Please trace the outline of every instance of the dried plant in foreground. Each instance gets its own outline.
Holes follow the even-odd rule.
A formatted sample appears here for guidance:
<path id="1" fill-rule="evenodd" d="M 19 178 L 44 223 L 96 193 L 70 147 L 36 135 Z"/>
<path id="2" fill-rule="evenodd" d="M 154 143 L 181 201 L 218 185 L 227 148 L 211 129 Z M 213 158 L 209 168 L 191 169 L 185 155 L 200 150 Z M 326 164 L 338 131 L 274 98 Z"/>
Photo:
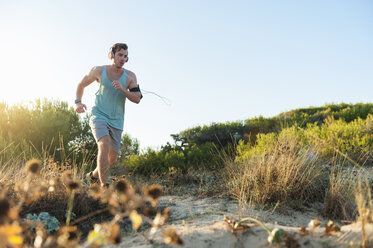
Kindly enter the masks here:
<path id="1" fill-rule="evenodd" d="M 364 248 L 369 246 L 369 237 L 367 237 L 365 228 L 368 223 L 372 223 L 373 221 L 373 204 L 371 191 L 369 183 L 369 180 L 366 178 L 359 178 L 358 185 L 356 186 L 355 195 L 359 216 L 358 217 L 358 221 L 361 222 L 362 234 L 362 247 L 365 247 Z"/>
<path id="2" fill-rule="evenodd" d="M 275 228 L 272 230 L 268 228 L 265 224 L 258 220 L 254 218 L 248 217 L 235 221 L 228 217 L 224 217 L 224 219 L 234 231 L 251 228 L 247 224 L 246 226 L 244 222 L 251 221 L 258 224 L 264 228 L 267 231 L 268 235 L 268 239 L 267 239 L 270 244 L 280 244 L 284 239 L 287 235 L 286 231 L 284 229 L 280 228 Z"/>
<path id="3" fill-rule="evenodd" d="M 92 183 L 89 188 L 76 177 L 78 173 L 77 168 L 68 166 L 53 164 L 43 164 L 38 160 L 34 159 L 27 162 L 22 172 L 24 176 L 19 176 L 19 181 L 13 181 L 0 189 L 0 247 L 22 247 L 27 246 L 38 247 L 84 247 L 101 246 L 111 244 L 118 244 L 121 240 L 120 223 L 125 217 L 131 221 L 133 233 L 137 231 L 144 221 L 152 226 L 152 231 L 163 228 L 170 213 L 168 208 L 162 212 L 157 209 L 158 198 L 163 195 L 163 188 L 159 185 L 151 185 L 143 189 L 144 194 L 137 193 L 132 185 L 123 177 L 115 180 L 109 188 L 104 188 Z M 114 217 L 109 221 L 95 224 L 94 229 L 83 234 L 79 227 L 82 222 L 105 212 L 109 213 Z M 164 235 L 165 243 L 182 244 L 181 240 L 174 231 L 167 230 Z M 41 219 L 41 214 L 47 215 L 55 220 L 53 229 L 51 229 L 46 219 Z M 25 214 L 29 214 L 35 219 L 21 219 Z M 92 211 L 81 215 L 82 207 Z M 144 205 L 151 202 L 151 211 Z M 54 218 L 53 213 L 59 213 L 58 219 Z M 81 238 L 87 234 L 87 239 L 82 242 Z M 78 218 L 73 219 L 77 212 Z M 60 226 L 64 221 L 66 225 Z M 87 206 L 91 203 L 95 203 L 91 206 Z M 8 195 L 12 196 L 11 200 Z"/>

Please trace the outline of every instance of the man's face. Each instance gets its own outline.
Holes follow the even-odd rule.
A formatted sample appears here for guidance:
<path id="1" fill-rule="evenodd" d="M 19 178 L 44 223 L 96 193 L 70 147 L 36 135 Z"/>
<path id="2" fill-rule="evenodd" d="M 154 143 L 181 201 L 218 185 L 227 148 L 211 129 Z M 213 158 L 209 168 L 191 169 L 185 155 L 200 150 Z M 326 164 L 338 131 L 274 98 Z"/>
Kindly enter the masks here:
<path id="1" fill-rule="evenodd" d="M 127 62 L 128 58 L 128 51 L 123 49 L 121 49 L 115 53 L 114 58 L 114 63 L 117 67 L 121 67 Z"/>

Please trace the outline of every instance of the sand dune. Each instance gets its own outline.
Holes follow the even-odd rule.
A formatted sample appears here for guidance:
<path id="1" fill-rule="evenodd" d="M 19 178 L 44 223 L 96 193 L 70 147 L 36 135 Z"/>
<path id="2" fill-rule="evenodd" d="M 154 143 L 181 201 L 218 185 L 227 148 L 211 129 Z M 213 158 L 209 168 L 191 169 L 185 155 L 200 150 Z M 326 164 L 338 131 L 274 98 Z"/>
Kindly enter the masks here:
<path id="1" fill-rule="evenodd" d="M 238 214 L 241 212 L 242 216 L 251 216 L 263 221 L 270 229 L 277 227 L 281 227 L 290 235 L 294 235 L 294 242 L 292 247 L 310 247 L 358 247 L 361 243 L 361 224 L 357 223 L 341 226 L 341 231 L 328 236 L 325 235 L 325 229 L 324 224 L 329 221 L 323 218 L 318 214 L 317 207 L 305 209 L 301 211 L 294 211 L 290 210 L 286 211 L 282 214 L 277 211 L 273 212 L 269 210 L 261 210 L 257 208 L 240 211 L 240 209 L 235 201 L 227 199 L 205 198 L 170 196 L 165 196 L 160 200 L 159 205 L 161 208 L 166 207 L 171 207 L 171 215 L 167 226 L 173 227 L 177 232 L 184 243 L 182 247 L 188 247 L 192 248 L 201 247 L 230 247 L 234 248 L 239 247 L 268 247 L 269 244 L 267 240 L 268 234 L 262 227 L 254 224 L 249 224 L 250 228 L 244 231 L 239 231 L 232 234 L 232 230 L 224 220 L 224 216 L 228 216 L 232 218 L 238 218 Z M 161 230 L 157 230 L 153 236 L 150 236 L 150 229 L 134 234 L 129 234 L 123 237 L 122 243 L 118 247 L 135 247 L 139 248 L 162 247 L 170 247 L 163 244 L 162 233 L 166 227 Z M 321 225 L 311 232 L 307 225 L 311 219 L 320 219 Z M 370 243 L 373 244 L 373 223 L 366 226 L 367 237 L 370 237 Z M 303 235 L 299 232 L 300 226 L 306 226 L 310 233 L 307 235 Z M 284 242 L 281 246 L 287 247 Z"/>

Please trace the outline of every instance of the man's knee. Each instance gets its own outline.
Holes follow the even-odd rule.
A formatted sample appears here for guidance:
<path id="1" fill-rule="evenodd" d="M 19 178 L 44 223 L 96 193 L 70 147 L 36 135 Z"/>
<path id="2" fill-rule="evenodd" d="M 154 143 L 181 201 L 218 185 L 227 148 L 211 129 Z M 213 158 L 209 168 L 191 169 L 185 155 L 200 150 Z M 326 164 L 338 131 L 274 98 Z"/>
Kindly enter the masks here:
<path id="1" fill-rule="evenodd" d="M 102 150 L 109 150 L 110 140 L 109 136 L 105 136 L 101 137 L 98 141 L 97 144 L 99 151 Z"/>

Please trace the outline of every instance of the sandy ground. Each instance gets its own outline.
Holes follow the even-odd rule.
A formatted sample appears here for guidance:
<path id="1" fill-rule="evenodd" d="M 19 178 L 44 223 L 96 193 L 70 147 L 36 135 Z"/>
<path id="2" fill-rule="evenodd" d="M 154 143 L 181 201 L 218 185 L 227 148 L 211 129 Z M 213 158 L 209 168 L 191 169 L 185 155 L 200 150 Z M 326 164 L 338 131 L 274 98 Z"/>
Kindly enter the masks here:
<path id="1" fill-rule="evenodd" d="M 268 234 L 261 226 L 250 224 L 251 227 L 244 231 L 232 233 L 231 229 L 228 224 L 224 221 L 224 216 L 232 217 L 237 219 L 239 211 L 238 205 L 234 201 L 226 199 L 206 198 L 171 196 L 166 196 L 161 198 L 159 205 L 161 208 L 166 207 L 171 207 L 171 215 L 167 225 L 160 230 L 157 230 L 154 236 L 150 236 L 150 229 L 133 234 L 125 234 L 120 245 L 114 247 L 135 247 L 139 248 L 162 247 L 171 247 L 168 245 L 163 244 L 162 234 L 167 227 L 173 227 L 177 232 L 184 243 L 182 247 L 188 247 L 192 248 L 203 247 L 230 247 L 234 248 L 243 247 L 268 247 L 269 244 L 267 240 Z M 295 211 L 287 211 L 283 214 L 267 210 L 249 209 L 241 212 L 244 217 L 249 216 L 254 217 L 262 221 L 271 229 L 277 227 L 281 227 L 290 235 L 295 234 L 294 238 L 295 242 L 293 247 L 359 247 L 361 243 L 361 225 L 358 223 L 341 226 L 341 231 L 329 236 L 325 235 L 325 224 L 329 221 L 320 217 L 316 208 L 305 209 L 301 212 Z M 307 226 L 311 219 L 320 219 L 321 225 L 307 235 L 302 236 L 299 231 L 300 226 Z M 373 244 L 373 223 L 366 226 L 367 237 L 370 237 L 370 244 Z M 287 247 L 284 243 L 280 247 Z"/>

